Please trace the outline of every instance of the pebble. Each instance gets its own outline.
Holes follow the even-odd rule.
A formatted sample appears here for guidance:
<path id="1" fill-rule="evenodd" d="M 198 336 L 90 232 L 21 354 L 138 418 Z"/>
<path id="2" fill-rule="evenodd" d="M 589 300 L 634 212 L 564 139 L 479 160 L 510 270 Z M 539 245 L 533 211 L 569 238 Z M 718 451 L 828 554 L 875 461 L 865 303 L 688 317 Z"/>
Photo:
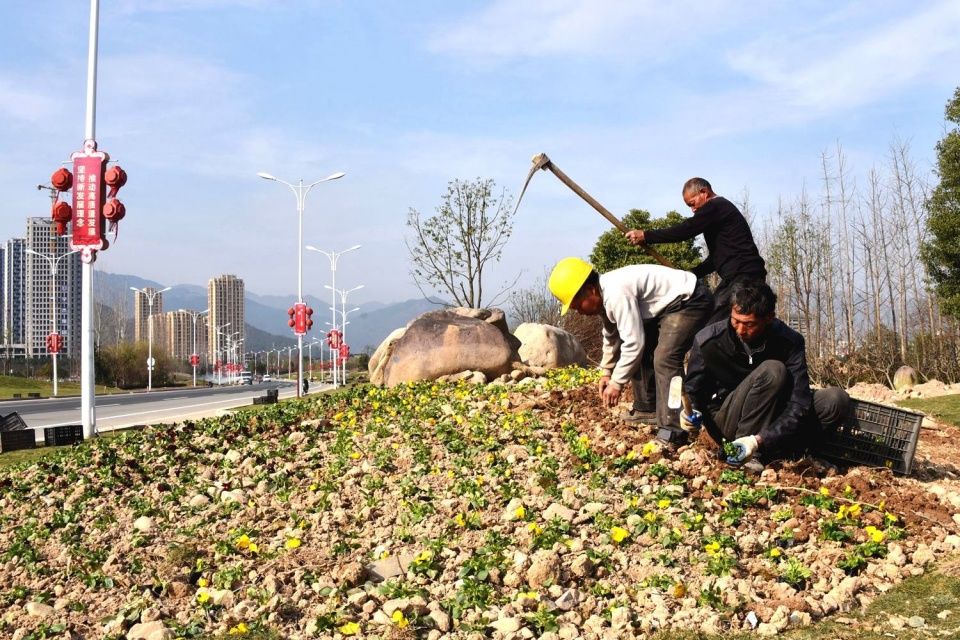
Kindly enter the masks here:
<path id="1" fill-rule="evenodd" d="M 134 529 L 140 532 L 145 533 L 150 531 L 153 529 L 154 523 L 152 518 L 148 516 L 142 516 L 133 521 L 133 525 Z"/>
<path id="2" fill-rule="evenodd" d="M 570 523 L 576 515 L 575 511 L 559 503 L 552 503 L 542 514 L 545 521 L 549 522 L 556 518 Z"/>
<path id="3" fill-rule="evenodd" d="M 190 498 L 188 505 L 192 508 L 200 508 L 205 506 L 209 504 L 210 498 L 203 494 L 197 494 Z"/>
<path id="4" fill-rule="evenodd" d="M 515 617 L 508 617 L 496 620 L 489 625 L 491 628 L 504 634 L 516 632 L 522 627 L 522 619 Z"/>
<path id="5" fill-rule="evenodd" d="M 911 616 L 907 621 L 908 626 L 912 628 L 920 628 L 925 626 L 926 622 L 924 618 L 920 616 Z"/>
<path id="6" fill-rule="evenodd" d="M 27 603 L 25 608 L 28 615 L 35 617 L 49 617 L 53 615 L 55 610 L 52 606 L 42 603 L 31 601 Z"/>

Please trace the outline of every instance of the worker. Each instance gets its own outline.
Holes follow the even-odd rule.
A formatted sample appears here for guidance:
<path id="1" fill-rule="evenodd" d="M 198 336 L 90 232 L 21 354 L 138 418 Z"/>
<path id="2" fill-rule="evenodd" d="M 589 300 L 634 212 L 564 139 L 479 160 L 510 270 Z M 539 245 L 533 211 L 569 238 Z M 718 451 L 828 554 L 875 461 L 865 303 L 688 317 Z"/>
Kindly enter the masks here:
<path id="1" fill-rule="evenodd" d="M 775 317 L 776 295 L 766 283 L 755 281 L 736 285 L 731 296 L 732 312 L 727 320 L 708 325 L 697 334 L 693 342 L 684 385 L 693 410 L 692 415 L 683 415 L 681 421 L 684 428 L 695 428 L 703 421 L 714 439 L 732 441 L 736 452 L 726 458 L 731 464 L 745 464 L 753 471 L 763 470 L 763 461 L 784 453 L 801 452 L 817 441 L 821 430 L 837 427 L 847 414 L 850 398 L 843 389 L 833 388 L 811 391 L 803 336 Z"/>
<path id="2" fill-rule="evenodd" d="M 709 253 L 707 258 L 691 271 L 700 279 L 716 271 L 721 281 L 714 292 L 715 306 L 710 323 L 729 318 L 729 296 L 734 283 L 752 280 L 766 280 L 765 262 L 760 255 L 746 219 L 732 202 L 715 194 L 709 182 L 696 176 L 685 183 L 682 190 L 683 200 L 693 212 L 693 216 L 676 225 L 661 229 L 631 230 L 626 233 L 627 240 L 635 245 L 669 243 L 692 239 L 702 233 Z"/>
<path id="3" fill-rule="evenodd" d="M 650 355 L 656 391 L 655 418 L 657 427 L 679 428 L 679 414 L 667 407 L 670 379 L 683 373 L 683 361 L 695 335 L 705 323 L 713 308 L 713 299 L 708 288 L 691 273 L 658 265 L 632 265 L 613 270 L 601 275 L 588 263 L 578 258 L 568 257 L 558 262 L 550 275 L 548 285 L 551 292 L 562 304 L 561 315 L 572 309 L 583 315 L 600 316 L 603 324 L 600 396 L 604 406 L 616 407 L 623 389 L 637 374 L 650 375 L 651 367 L 640 367 L 645 352 Z M 648 398 L 637 397 L 635 384 L 634 414 Z M 658 334 L 656 340 L 645 334 L 655 328 Z"/>

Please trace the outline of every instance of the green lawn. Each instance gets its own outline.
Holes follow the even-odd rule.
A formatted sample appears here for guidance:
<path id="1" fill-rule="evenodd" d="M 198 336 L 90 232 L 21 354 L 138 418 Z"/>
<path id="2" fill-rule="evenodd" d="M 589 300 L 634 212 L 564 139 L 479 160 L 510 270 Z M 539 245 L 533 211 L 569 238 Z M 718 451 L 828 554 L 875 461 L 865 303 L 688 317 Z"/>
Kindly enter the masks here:
<path id="1" fill-rule="evenodd" d="M 905 400 L 898 403 L 905 408 L 921 411 L 935 417 L 941 421 L 947 422 L 956 426 L 960 426 L 960 394 L 956 394 L 931 398 Z"/>
<path id="2" fill-rule="evenodd" d="M 50 397 L 52 393 L 52 381 L 48 379 L 44 380 L 24 377 L 0 375 L 0 399 L 12 399 L 16 393 L 27 399 L 27 393 L 40 393 L 41 397 Z M 81 392 L 80 384 L 76 382 L 60 381 L 58 385 L 58 396 L 78 396 Z M 119 389 L 99 385 L 95 388 L 97 394 L 120 392 Z"/>

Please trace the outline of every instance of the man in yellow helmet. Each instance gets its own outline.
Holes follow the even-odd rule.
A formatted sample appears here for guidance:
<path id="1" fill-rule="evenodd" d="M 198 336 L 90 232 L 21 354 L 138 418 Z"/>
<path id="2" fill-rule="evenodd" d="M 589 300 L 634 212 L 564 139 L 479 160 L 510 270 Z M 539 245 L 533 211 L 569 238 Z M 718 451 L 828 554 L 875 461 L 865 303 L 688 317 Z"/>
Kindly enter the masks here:
<path id="1" fill-rule="evenodd" d="M 683 373 L 683 360 L 696 334 L 705 324 L 713 309 L 714 300 L 706 286 L 692 273 L 657 265 L 629 265 L 601 275 L 586 261 L 571 257 L 559 261 L 551 273 L 548 284 L 552 293 L 562 304 L 561 315 L 572 309 L 583 315 L 599 315 L 603 323 L 603 351 L 600 366 L 603 372 L 599 387 L 601 399 L 606 406 L 616 406 L 627 383 L 650 375 L 650 366 L 643 366 L 644 356 L 651 360 L 656 392 L 656 420 L 658 428 L 679 428 L 679 415 L 667 407 L 670 379 Z M 634 407 L 641 401 L 636 392 L 638 385 L 634 385 L 635 392 Z"/>

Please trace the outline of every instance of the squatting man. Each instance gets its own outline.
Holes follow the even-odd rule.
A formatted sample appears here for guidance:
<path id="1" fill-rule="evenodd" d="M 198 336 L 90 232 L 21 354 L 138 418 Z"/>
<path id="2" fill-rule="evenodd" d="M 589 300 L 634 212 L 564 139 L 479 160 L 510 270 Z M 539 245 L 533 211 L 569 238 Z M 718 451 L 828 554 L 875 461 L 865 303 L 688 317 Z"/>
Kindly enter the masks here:
<path id="1" fill-rule="evenodd" d="M 728 462 L 760 470 L 764 461 L 778 455 L 802 452 L 821 438 L 821 432 L 838 426 L 847 413 L 850 398 L 843 389 L 833 388 L 811 391 L 803 336 L 775 317 L 776 296 L 768 284 L 760 281 L 738 283 L 731 292 L 731 310 L 729 319 L 708 325 L 696 334 L 691 350 L 684 386 L 694 413 L 681 419 L 685 428 L 697 427 L 702 419 L 712 437 L 720 435 L 736 447 L 736 454 L 727 458 Z"/>
<path id="2" fill-rule="evenodd" d="M 645 378 L 633 386 L 635 395 L 651 388 L 646 379 L 652 370 L 655 383 L 656 426 L 663 428 L 679 428 L 679 415 L 667 406 L 671 378 L 683 374 L 683 361 L 696 333 L 704 326 L 714 307 L 713 298 L 708 289 L 693 273 L 656 265 L 630 265 L 600 275 L 590 264 L 578 258 L 570 257 L 558 262 L 550 275 L 548 285 L 551 292 L 562 304 L 561 315 L 572 309 L 583 315 L 601 317 L 603 346 L 600 367 L 603 371 L 599 386 L 600 396 L 605 405 L 613 407 L 618 404 L 623 387 L 637 376 Z M 634 407 L 650 398 L 635 398 Z"/>

